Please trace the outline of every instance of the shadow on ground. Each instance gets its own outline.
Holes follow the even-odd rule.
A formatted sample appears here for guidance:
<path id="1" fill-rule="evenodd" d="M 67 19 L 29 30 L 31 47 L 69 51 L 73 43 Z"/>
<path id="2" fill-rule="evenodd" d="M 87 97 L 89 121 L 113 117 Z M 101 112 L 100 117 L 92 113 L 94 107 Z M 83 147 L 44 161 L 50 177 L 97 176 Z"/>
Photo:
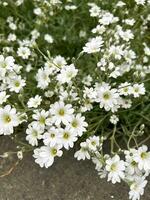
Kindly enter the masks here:
<path id="1" fill-rule="evenodd" d="M 113 200 L 128 200 L 128 189 L 125 184 L 118 185 L 113 185 L 108 183 L 104 180 L 99 179 L 95 170 L 94 171 L 94 166 L 91 162 L 85 161 L 77 162 L 73 157 L 74 152 L 66 152 L 63 157 L 58 159 L 52 167 L 48 169 L 44 169 L 40 168 L 37 164 L 35 164 L 31 154 L 29 154 L 25 157 L 11 174 L 0 179 L 0 200 Z M 0 144 L 0 154 L 4 152 L 5 149 L 9 150 L 12 145 L 8 140 L 3 141 L 3 138 Z M 141 200 L 150 200 L 150 184 L 148 184 L 145 194 Z M 4 171 L 3 166 L 4 165 L 6 169 L 8 166 L 1 159 L 0 171 Z M 14 158 L 8 163 L 11 164 L 15 162 Z"/>

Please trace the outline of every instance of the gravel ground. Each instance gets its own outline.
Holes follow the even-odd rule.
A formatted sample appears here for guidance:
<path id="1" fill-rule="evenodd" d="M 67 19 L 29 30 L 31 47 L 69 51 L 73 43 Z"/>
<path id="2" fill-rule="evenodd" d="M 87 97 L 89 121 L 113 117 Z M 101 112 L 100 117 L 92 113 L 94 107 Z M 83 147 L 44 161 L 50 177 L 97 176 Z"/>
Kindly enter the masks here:
<path id="1" fill-rule="evenodd" d="M 113 185 L 109 183 L 104 180 L 99 179 L 92 163 L 87 161 L 76 161 L 73 157 L 73 151 L 71 152 L 66 152 L 63 157 L 58 159 L 51 168 L 47 169 L 42 169 L 36 164 L 35 164 L 31 154 L 26 155 L 24 158 L 11 174 L 0 179 L 0 200 L 128 200 L 128 187 L 124 184 L 119 184 Z M 16 161 L 14 157 L 6 161 L 1 159 L 0 169 L 1 173 L 10 167 Z M 0 148 L 0 153 L 4 152 L 4 150 L 10 150 L 13 146 L 9 141 L 2 138 Z M 148 184 L 145 194 L 141 200 L 150 200 L 150 184 Z"/>

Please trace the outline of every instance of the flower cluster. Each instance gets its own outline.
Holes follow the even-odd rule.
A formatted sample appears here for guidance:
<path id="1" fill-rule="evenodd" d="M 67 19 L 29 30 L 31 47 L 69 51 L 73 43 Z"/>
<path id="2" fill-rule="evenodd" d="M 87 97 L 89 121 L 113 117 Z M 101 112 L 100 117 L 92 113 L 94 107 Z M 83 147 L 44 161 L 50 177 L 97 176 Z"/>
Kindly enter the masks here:
<path id="1" fill-rule="evenodd" d="M 144 191 L 150 171 L 150 153 L 146 144 L 150 138 L 148 134 L 150 123 L 149 101 L 150 97 L 150 47 L 149 32 L 150 16 L 149 11 L 150 1 L 146 0 L 110 1 L 82 1 L 78 0 L 74 1 L 46 0 L 42 1 L 36 0 L 29 1 L 20 0 L 6 1 L 0 2 L 0 46 L 0 135 L 7 135 L 17 143 L 16 155 L 22 160 L 24 153 L 31 151 L 36 162 L 42 167 L 50 167 L 54 162 L 55 157 L 61 157 L 64 150 L 68 150 L 76 145 L 81 147 L 74 155 L 77 160 L 91 159 L 100 177 L 105 178 L 114 184 L 123 181 L 130 186 L 129 198 L 133 200 L 139 200 Z"/>
<path id="2" fill-rule="evenodd" d="M 146 177 L 148 177 L 150 173 L 150 151 L 148 151 L 148 146 L 144 145 L 136 149 L 125 150 L 121 152 L 124 154 L 124 159 L 121 159 L 119 155 L 115 154 L 114 156 L 111 156 L 107 154 L 103 155 L 102 148 L 104 140 L 104 138 L 103 137 L 99 138 L 100 137 L 92 136 L 94 137 L 89 137 L 86 141 L 81 143 L 80 146 L 81 146 L 80 150 L 76 152 L 74 156 L 79 160 L 91 159 L 94 164 L 95 164 L 95 168 L 97 171 L 100 177 L 103 178 L 107 177 L 108 181 L 111 181 L 114 185 L 115 183 L 119 183 L 122 181 L 126 182 L 129 186 L 130 188 L 129 195 L 129 199 L 134 199 L 132 200 L 140 199 L 140 196 L 144 194 L 144 189 L 147 183 Z"/>
<path id="3" fill-rule="evenodd" d="M 62 149 L 63 147 L 68 150 L 71 148 L 73 148 L 74 144 L 77 140 L 86 130 L 87 124 L 85 121 L 85 117 L 81 116 L 81 114 L 80 113 L 76 114 L 71 104 L 64 104 L 63 100 L 52 104 L 49 110 L 50 111 L 41 110 L 40 112 L 38 109 L 32 117 L 35 121 L 31 122 L 28 126 L 27 130 L 26 131 L 27 134 L 26 139 L 32 146 L 38 146 L 38 141 L 42 140 L 44 144 L 44 146 L 35 149 L 34 152 L 35 162 L 39 164 L 41 167 L 45 166 L 46 168 L 52 165 L 54 161 L 54 157 L 57 156 L 61 157 L 62 153 Z"/>

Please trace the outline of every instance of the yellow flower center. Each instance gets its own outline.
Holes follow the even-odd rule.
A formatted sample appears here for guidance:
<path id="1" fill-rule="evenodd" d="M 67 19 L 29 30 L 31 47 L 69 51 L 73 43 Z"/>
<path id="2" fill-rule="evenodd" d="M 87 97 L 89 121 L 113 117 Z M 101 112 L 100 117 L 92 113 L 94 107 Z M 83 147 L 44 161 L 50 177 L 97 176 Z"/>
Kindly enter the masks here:
<path id="1" fill-rule="evenodd" d="M 16 88 L 17 87 L 21 86 L 20 85 L 20 84 L 17 80 L 15 83 Z"/>
<path id="2" fill-rule="evenodd" d="M 64 116 L 65 112 L 64 109 L 60 109 L 59 111 L 59 115 Z"/>
<path id="3" fill-rule="evenodd" d="M 103 97 L 105 100 L 109 100 L 110 98 L 110 94 L 107 92 L 106 91 L 103 95 Z"/>
<path id="4" fill-rule="evenodd" d="M 68 139 L 69 137 L 69 135 L 66 131 L 63 136 L 64 139 Z"/>
<path id="5" fill-rule="evenodd" d="M 72 125 L 75 129 L 78 125 L 78 122 L 75 120 L 73 120 Z"/>
<path id="6" fill-rule="evenodd" d="M 40 120 L 39 120 L 41 124 L 45 124 L 45 118 L 44 117 L 40 117 Z"/>
<path id="7" fill-rule="evenodd" d="M 8 123 L 11 122 L 11 117 L 9 115 L 5 115 L 4 118 L 4 122 Z"/>
<path id="8" fill-rule="evenodd" d="M 134 90 L 137 94 L 139 92 L 139 88 L 135 88 Z"/>
<path id="9" fill-rule="evenodd" d="M 57 153 L 57 149 L 56 148 L 52 148 L 51 150 L 51 154 L 55 156 Z"/>
<path id="10" fill-rule="evenodd" d="M 141 158 L 144 159 L 148 158 L 147 157 L 147 152 L 142 152 L 141 154 Z"/>
<path id="11" fill-rule="evenodd" d="M 94 146 L 97 144 L 95 143 L 97 142 L 93 141 L 90 143 Z"/>
<path id="12" fill-rule="evenodd" d="M 51 138 L 54 138 L 55 136 L 55 134 L 53 133 L 51 133 Z"/>
<path id="13" fill-rule="evenodd" d="M 132 161 L 131 165 L 134 166 L 136 166 L 138 164 L 134 161 Z"/>
<path id="14" fill-rule="evenodd" d="M 115 163 L 114 162 L 111 166 L 111 171 L 116 171 L 117 167 Z"/>
<path id="15" fill-rule="evenodd" d="M 4 68 L 6 68 L 7 64 L 4 62 L 0 64 L 2 65 L 1 66 Z"/>
<path id="16" fill-rule="evenodd" d="M 128 88 L 126 86 L 124 89 L 124 92 L 128 92 Z"/>
<path id="17" fill-rule="evenodd" d="M 33 130 L 32 134 L 35 138 L 36 137 L 38 136 L 38 132 L 34 130 Z"/>

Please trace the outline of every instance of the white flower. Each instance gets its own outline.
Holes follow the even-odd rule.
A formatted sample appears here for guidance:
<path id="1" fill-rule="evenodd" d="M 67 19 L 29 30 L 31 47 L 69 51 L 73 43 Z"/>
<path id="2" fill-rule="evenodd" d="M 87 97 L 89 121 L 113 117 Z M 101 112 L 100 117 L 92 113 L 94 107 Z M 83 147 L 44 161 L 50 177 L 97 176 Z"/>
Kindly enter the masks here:
<path id="1" fill-rule="evenodd" d="M 16 24 L 12 22 L 13 23 L 9 23 L 9 28 L 13 30 L 16 30 L 17 28 Z"/>
<path id="2" fill-rule="evenodd" d="M 127 19 L 126 18 L 125 23 L 131 26 L 133 26 L 135 22 L 135 20 L 133 19 Z"/>
<path id="3" fill-rule="evenodd" d="M 14 65 L 15 60 L 14 59 L 12 56 L 9 56 L 5 58 L 4 57 L 3 55 L 0 55 L 0 77 L 4 77 L 6 73 L 6 71 L 12 69 Z"/>
<path id="4" fill-rule="evenodd" d="M 149 47 L 145 45 L 144 50 L 145 54 L 148 56 L 150 56 L 150 48 Z"/>
<path id="5" fill-rule="evenodd" d="M 61 129 L 59 130 L 60 132 L 59 136 L 60 138 L 60 143 L 64 148 L 68 150 L 69 148 L 73 148 L 75 140 L 76 141 L 77 141 L 77 137 L 75 133 L 71 131 L 67 126 L 65 129 Z"/>
<path id="6" fill-rule="evenodd" d="M 97 136 L 93 136 L 89 137 L 86 141 L 87 145 L 90 151 L 91 150 L 92 151 L 96 151 L 97 150 L 97 146 L 98 148 L 100 144 L 100 138 Z"/>
<path id="7" fill-rule="evenodd" d="M 40 110 L 35 111 L 35 114 L 32 115 L 33 119 L 38 121 L 39 126 L 43 127 L 44 128 L 47 123 L 48 121 L 49 123 L 48 115 L 49 117 L 49 112 L 44 110 L 38 111 Z"/>
<path id="8" fill-rule="evenodd" d="M 2 104 L 6 102 L 8 97 L 11 95 L 7 95 L 6 92 L 7 91 L 1 91 L 0 94 L 0 104 Z"/>
<path id="9" fill-rule="evenodd" d="M 40 36 L 40 33 L 35 29 L 31 31 L 32 39 L 35 40 Z"/>
<path id="10" fill-rule="evenodd" d="M 19 160 L 22 160 L 23 158 L 23 150 L 22 152 L 21 150 L 17 152 L 17 156 Z"/>
<path id="11" fill-rule="evenodd" d="M 144 5 L 146 1 L 146 0 L 136 0 L 134 1 L 138 4 L 136 5 L 141 5 L 139 4 Z"/>
<path id="12" fill-rule="evenodd" d="M 120 160 L 120 157 L 117 155 L 116 155 L 112 158 L 108 158 L 110 159 L 106 160 L 106 171 L 110 172 L 108 174 L 108 181 L 112 181 L 113 184 L 117 183 L 115 182 L 120 182 L 122 178 L 123 180 L 125 176 L 124 172 L 125 170 L 125 165 L 124 161 Z"/>
<path id="13" fill-rule="evenodd" d="M 61 83 L 69 83 L 73 77 L 74 78 L 77 74 L 78 70 L 75 68 L 74 64 L 72 64 L 68 66 L 64 66 L 61 70 L 59 75 L 58 73 L 57 80 Z"/>
<path id="14" fill-rule="evenodd" d="M 8 35 L 8 41 L 15 41 L 16 39 L 16 35 L 11 33 Z"/>
<path id="15" fill-rule="evenodd" d="M 83 106 L 81 106 L 81 112 L 83 112 L 90 111 L 93 107 L 93 105 L 92 105 L 90 100 L 88 99 L 87 98 L 84 102 Z"/>
<path id="16" fill-rule="evenodd" d="M 86 127 L 89 125 L 85 122 L 85 117 L 81 116 L 81 114 L 77 114 L 75 117 L 74 114 L 71 118 L 71 120 L 69 124 L 66 126 L 69 127 L 71 130 L 72 131 L 77 135 L 80 136 L 82 136 L 83 132 L 84 132 L 86 131 Z"/>
<path id="17" fill-rule="evenodd" d="M 59 132 L 59 130 L 54 127 L 52 127 L 48 129 L 48 131 L 43 134 L 43 143 L 46 145 L 53 146 L 51 147 L 55 146 L 55 145 L 60 143 Z"/>
<path id="18" fill-rule="evenodd" d="M 102 46 L 104 42 L 105 41 L 103 41 L 101 36 L 99 36 L 95 38 L 92 38 L 89 42 L 85 44 L 85 47 L 83 47 L 83 51 L 89 54 L 99 52 L 101 47 L 102 47 Z"/>
<path id="19" fill-rule="evenodd" d="M 101 159 L 101 155 L 98 151 L 98 154 L 96 151 L 96 155 L 93 157 L 92 158 L 92 162 L 96 165 L 95 168 L 97 171 L 101 171 L 102 167 L 103 167 L 103 163 Z"/>
<path id="20" fill-rule="evenodd" d="M 122 7 L 126 5 L 124 2 L 120 1 L 115 5 L 118 7 Z"/>
<path id="21" fill-rule="evenodd" d="M 27 47 L 19 47 L 17 51 L 18 56 L 22 58 L 23 59 L 28 59 L 28 58 L 31 54 L 31 52 L 29 48 Z"/>
<path id="22" fill-rule="evenodd" d="M 60 90 L 61 92 L 60 91 L 60 96 L 59 97 L 60 101 L 64 101 L 68 99 L 69 98 L 71 100 L 75 100 L 73 101 L 79 100 L 78 94 L 72 90 L 74 90 L 74 87 L 71 87 L 73 88 L 69 91 L 65 90 Z"/>
<path id="23" fill-rule="evenodd" d="M 33 68 L 30 63 L 26 65 L 26 72 L 31 72 L 29 71 L 33 70 Z"/>
<path id="24" fill-rule="evenodd" d="M 42 100 L 41 96 L 37 95 L 34 97 L 30 98 L 28 102 L 27 103 L 28 107 L 31 108 L 36 108 L 41 104 Z"/>
<path id="25" fill-rule="evenodd" d="M 62 122 L 64 124 L 68 124 L 68 122 L 70 122 L 72 118 L 72 115 L 74 111 L 74 109 L 73 109 L 71 104 L 69 104 L 65 105 L 64 102 L 60 101 L 61 102 L 57 102 L 52 105 L 51 106 L 50 110 L 50 114 L 52 114 L 52 121 L 57 125 L 58 125 Z"/>
<path id="26" fill-rule="evenodd" d="M 39 8 L 36 8 L 33 10 L 34 14 L 39 16 L 43 13 L 42 12 L 41 8 L 37 7 Z"/>
<path id="27" fill-rule="evenodd" d="M 35 158 L 35 162 L 39 164 L 41 166 L 39 167 L 44 167 L 48 168 L 49 167 L 53 164 L 54 160 L 54 159 L 56 156 L 61 157 L 63 153 L 60 149 L 61 149 L 61 146 L 57 145 L 53 146 L 55 147 L 45 146 L 43 146 L 39 148 L 37 148 L 34 150 L 34 154 L 33 157 Z"/>
<path id="28" fill-rule="evenodd" d="M 51 98 L 54 94 L 54 91 L 49 90 L 44 93 L 47 98 Z"/>
<path id="29" fill-rule="evenodd" d="M 26 85 L 25 80 L 22 79 L 21 76 L 16 76 L 14 77 L 8 81 L 8 85 L 9 83 L 8 87 L 10 91 L 15 91 L 13 92 L 19 93 L 22 88 Z"/>
<path id="30" fill-rule="evenodd" d="M 96 4 L 93 4 L 89 11 L 90 11 L 90 16 L 93 17 L 98 17 L 100 13 L 101 10 L 100 9 Z"/>
<path id="31" fill-rule="evenodd" d="M 128 42 L 130 40 L 134 38 L 134 36 L 131 30 L 125 30 L 127 31 L 120 30 L 119 33 L 120 37 L 124 40 Z"/>
<path id="32" fill-rule="evenodd" d="M 129 64 L 128 63 L 129 66 L 126 66 L 127 69 L 122 69 L 126 72 L 128 72 L 129 71 L 131 67 L 130 66 L 129 63 L 130 65 L 136 57 L 136 55 L 134 51 L 132 50 L 124 50 L 123 55 L 123 56 L 125 59 Z"/>
<path id="33" fill-rule="evenodd" d="M 101 58 L 99 62 L 97 63 L 97 67 L 99 67 L 101 71 L 106 71 L 106 67 L 107 63 L 105 58 Z M 113 65 L 113 69 L 114 68 L 114 64 L 110 62 L 109 64 L 110 66 L 110 64 Z"/>
<path id="34" fill-rule="evenodd" d="M 0 55 L 0 67 L 2 68 L 11 69 L 9 68 L 13 67 L 15 61 L 13 57 L 11 56 L 9 56 L 5 58 L 4 57 L 3 55 Z"/>
<path id="35" fill-rule="evenodd" d="M 83 36 L 83 38 L 86 37 L 86 32 L 82 30 L 80 30 L 79 34 L 79 38 L 80 36 L 82 38 Z"/>
<path id="36" fill-rule="evenodd" d="M 90 86 L 92 81 L 93 81 L 92 77 L 89 75 L 87 76 L 85 76 L 82 81 L 83 84 L 84 82 L 84 85 L 89 86 Z"/>
<path id="37" fill-rule="evenodd" d="M 131 90 L 131 92 L 135 98 L 139 97 L 140 95 L 144 95 L 145 93 L 145 88 L 143 83 L 139 84 L 134 84 Z"/>
<path id="38" fill-rule="evenodd" d="M 79 151 L 75 152 L 74 157 L 78 159 L 76 160 L 81 160 L 90 159 L 90 155 L 88 151 L 88 147 L 86 142 L 84 142 L 80 143 L 80 145 L 81 147 Z"/>
<path id="39" fill-rule="evenodd" d="M 132 105 L 132 101 L 129 99 L 122 99 L 121 102 L 122 100 L 121 105 L 122 107 L 126 109 L 130 108 Z"/>
<path id="40" fill-rule="evenodd" d="M 82 96 L 86 99 L 87 97 L 92 103 L 95 99 L 97 94 L 95 90 L 91 87 L 92 88 L 85 87 L 84 91 L 83 89 L 84 95 Z"/>
<path id="41" fill-rule="evenodd" d="M 40 69 L 39 69 L 36 75 L 36 79 L 38 82 L 37 88 L 38 87 L 42 89 L 44 89 L 49 85 L 50 81 L 50 77 L 49 79 L 50 72 L 45 68 L 44 69 L 42 68 Z"/>
<path id="42" fill-rule="evenodd" d="M 130 94 L 131 94 L 132 86 L 131 88 L 130 83 L 126 82 L 125 83 L 121 83 L 119 87 L 119 94 L 122 95 L 126 96 Z"/>
<path id="43" fill-rule="evenodd" d="M 131 183 L 129 195 L 129 199 L 136 200 L 140 200 L 140 196 L 144 194 L 144 189 L 147 184 L 147 180 L 144 179 L 144 177 L 140 177 L 136 178 L 136 179 L 132 184 Z"/>
<path id="44" fill-rule="evenodd" d="M 44 40 L 51 44 L 52 42 L 53 44 L 53 37 L 51 35 L 47 34 L 44 35 Z"/>
<path id="45" fill-rule="evenodd" d="M 109 50 L 108 50 L 110 55 L 114 56 L 115 59 L 120 60 L 122 58 L 123 54 L 123 50 L 121 49 L 124 47 L 120 46 L 111 45 L 109 48 Z"/>
<path id="46" fill-rule="evenodd" d="M 39 123 L 34 122 L 30 124 L 29 124 L 27 129 L 26 131 L 26 135 L 27 133 L 26 139 L 29 143 L 30 144 L 33 146 L 37 146 L 38 144 L 38 140 L 42 139 L 42 134 L 44 130 L 37 124 Z"/>
<path id="47" fill-rule="evenodd" d="M 116 67 L 115 70 L 110 73 L 109 77 L 112 77 L 116 79 L 117 77 L 121 76 L 120 69 L 119 67 Z"/>
<path id="48" fill-rule="evenodd" d="M 5 135 L 9 135 L 13 133 L 13 128 L 19 125 L 19 119 L 15 108 L 11 108 L 11 106 L 10 105 L 6 105 L 4 108 L 0 108 L 0 135 L 4 134 Z"/>
<path id="49" fill-rule="evenodd" d="M 120 120 L 119 119 L 116 115 L 112 115 L 110 118 L 110 122 L 113 124 L 118 124 L 116 123 Z"/>
<path id="50" fill-rule="evenodd" d="M 106 12 L 106 14 L 105 12 L 99 20 L 99 23 L 103 25 L 108 25 L 116 21 L 118 19 L 114 17 L 112 13 Z"/>
<path id="51" fill-rule="evenodd" d="M 65 58 L 59 55 L 57 56 L 53 59 L 54 66 L 56 69 L 58 65 L 59 68 L 61 68 L 67 64 Z"/>
<path id="52" fill-rule="evenodd" d="M 51 0 L 50 3 L 52 5 L 61 4 L 63 2 L 59 0 Z"/>
<path id="53" fill-rule="evenodd" d="M 146 171 L 150 170 L 150 152 L 148 152 L 148 147 L 145 145 L 144 145 L 138 149 L 136 154 L 134 155 L 134 159 L 138 164 L 138 166 L 140 170 L 144 170 Z"/>
<path id="54" fill-rule="evenodd" d="M 103 26 L 100 25 L 97 25 L 96 28 L 92 29 L 92 33 L 94 33 L 103 34 L 106 30 L 105 26 L 101 25 Z"/>
<path id="55" fill-rule="evenodd" d="M 77 6 L 73 5 L 66 5 L 65 8 L 67 10 L 73 10 L 77 9 Z"/>
<path id="56" fill-rule="evenodd" d="M 135 174 L 140 175 L 143 173 L 139 170 L 138 165 L 139 164 L 135 161 L 134 156 L 137 152 L 137 150 L 135 149 L 130 149 L 130 151 L 125 151 L 124 154 L 125 152 L 126 164 L 126 171 L 127 175 L 129 175 L 133 176 Z"/>
<path id="57" fill-rule="evenodd" d="M 98 88 L 97 89 L 97 102 L 100 102 L 100 108 L 103 108 L 103 106 L 105 110 L 108 111 L 112 109 L 113 109 L 113 107 L 119 103 L 118 101 L 119 95 L 116 89 L 111 89 L 109 85 L 104 84 Z"/>
<path id="58" fill-rule="evenodd" d="M 21 6 L 19 5 L 23 4 L 24 0 L 17 0 L 16 3 L 17 6 Z"/>

